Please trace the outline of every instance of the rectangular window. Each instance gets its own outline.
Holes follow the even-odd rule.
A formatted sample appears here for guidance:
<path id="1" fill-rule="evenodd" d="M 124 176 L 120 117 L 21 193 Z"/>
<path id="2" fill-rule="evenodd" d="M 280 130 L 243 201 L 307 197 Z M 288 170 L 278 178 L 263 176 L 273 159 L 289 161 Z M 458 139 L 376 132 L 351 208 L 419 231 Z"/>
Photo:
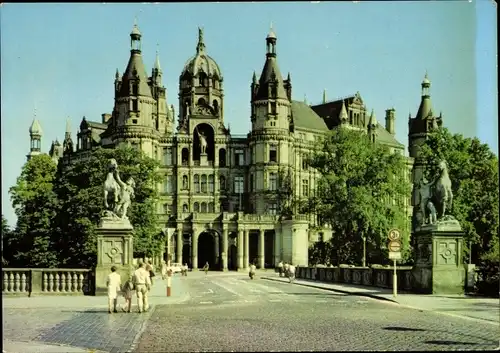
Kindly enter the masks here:
<path id="1" fill-rule="evenodd" d="M 244 151 L 242 150 L 236 150 L 235 153 L 235 166 L 243 166 L 244 164 Z"/>
<path id="2" fill-rule="evenodd" d="M 132 102 L 132 111 L 137 112 L 139 110 L 138 107 L 138 101 L 137 99 L 133 99 Z"/>
<path id="3" fill-rule="evenodd" d="M 235 176 L 234 181 L 234 192 L 239 194 L 244 192 L 244 180 L 243 176 Z"/>
<path id="4" fill-rule="evenodd" d="M 272 191 L 276 191 L 277 189 L 277 173 L 270 173 L 269 176 L 269 190 Z"/>
<path id="5" fill-rule="evenodd" d="M 308 197 L 309 195 L 309 180 L 307 179 L 303 179 L 302 184 L 302 193 L 304 197 Z"/>
<path id="6" fill-rule="evenodd" d="M 200 193 L 200 184 L 199 175 L 194 175 L 194 185 L 195 193 Z"/>
<path id="7" fill-rule="evenodd" d="M 138 96 L 139 90 L 139 84 L 137 83 L 132 83 L 132 95 L 134 96 Z"/>
<path id="8" fill-rule="evenodd" d="M 252 173 L 250 176 L 250 191 L 253 192 L 254 190 L 254 176 Z"/>
<path id="9" fill-rule="evenodd" d="M 165 193 L 170 194 L 173 192 L 173 175 L 166 175 L 164 185 L 164 191 Z"/>
<path id="10" fill-rule="evenodd" d="M 308 156 L 305 154 L 303 154 L 302 157 L 302 169 L 306 170 L 308 167 Z"/>
<path id="11" fill-rule="evenodd" d="M 213 193 L 214 191 L 214 177 L 213 175 L 209 175 L 208 178 L 208 191 L 209 193 Z"/>
<path id="12" fill-rule="evenodd" d="M 164 164 L 168 166 L 171 166 L 173 163 L 173 150 L 171 147 L 167 147 L 166 149 L 165 147 L 163 152 L 164 158 Z"/>
<path id="13" fill-rule="evenodd" d="M 272 162 L 277 162 L 277 146 L 270 146 L 269 157 L 269 161 Z"/>
<path id="14" fill-rule="evenodd" d="M 202 193 L 206 193 L 207 191 L 207 177 L 206 175 L 202 175 L 201 178 L 201 191 Z"/>
<path id="15" fill-rule="evenodd" d="M 268 209 L 268 213 L 271 215 L 276 215 L 277 213 L 277 203 L 271 203 L 270 205 L 269 203 Z"/>
<path id="16" fill-rule="evenodd" d="M 276 102 L 271 102 L 271 113 L 272 115 L 276 115 L 277 113 L 277 107 Z"/>

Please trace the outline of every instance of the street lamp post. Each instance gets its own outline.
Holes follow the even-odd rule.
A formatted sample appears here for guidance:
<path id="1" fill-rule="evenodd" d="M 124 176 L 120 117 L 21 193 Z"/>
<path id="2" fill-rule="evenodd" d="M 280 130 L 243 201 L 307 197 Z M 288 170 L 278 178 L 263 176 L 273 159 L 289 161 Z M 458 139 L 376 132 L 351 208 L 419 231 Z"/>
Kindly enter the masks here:
<path id="1" fill-rule="evenodd" d="M 362 267 L 366 267 L 366 238 L 363 234 L 362 238 L 363 242 L 363 254 L 362 263 Z"/>

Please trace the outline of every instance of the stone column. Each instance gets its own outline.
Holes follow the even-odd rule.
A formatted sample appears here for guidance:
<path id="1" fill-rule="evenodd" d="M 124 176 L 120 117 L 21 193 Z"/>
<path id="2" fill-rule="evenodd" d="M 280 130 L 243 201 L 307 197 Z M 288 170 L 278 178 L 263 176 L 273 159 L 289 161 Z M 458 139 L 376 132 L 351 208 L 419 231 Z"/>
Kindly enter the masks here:
<path id="1" fill-rule="evenodd" d="M 261 229 L 259 232 L 258 252 L 259 264 L 259 268 L 263 269 L 265 266 L 265 230 Z"/>
<path id="2" fill-rule="evenodd" d="M 193 230 L 192 245 L 192 269 L 194 270 L 198 269 L 198 239 L 199 235 L 196 230 Z"/>
<path id="3" fill-rule="evenodd" d="M 182 258 L 183 244 L 183 228 L 181 223 L 180 222 L 177 226 L 177 233 L 176 248 L 177 246 L 176 255 L 176 262 L 178 263 L 182 263 L 183 257 Z"/>
<path id="4" fill-rule="evenodd" d="M 238 230 L 237 247 L 238 255 L 237 253 L 238 266 L 238 270 L 240 270 L 244 269 L 243 263 L 244 247 L 243 230 Z"/>
<path id="5" fill-rule="evenodd" d="M 244 233 L 244 268 L 247 269 L 249 268 L 249 230 L 245 230 Z"/>
<path id="6" fill-rule="evenodd" d="M 215 234 L 214 245 L 215 261 L 215 265 L 218 266 L 220 262 L 219 259 L 220 252 L 219 249 L 220 243 L 219 238 L 219 234 L 217 233 Z"/>
<path id="7" fill-rule="evenodd" d="M 281 260 L 281 248 L 280 235 L 279 233 L 275 231 L 274 234 L 274 260 L 275 264 L 273 265 L 277 266 Z"/>
<path id="8" fill-rule="evenodd" d="M 223 229 L 222 249 L 222 270 L 224 271 L 228 270 L 228 231 L 227 229 Z"/>

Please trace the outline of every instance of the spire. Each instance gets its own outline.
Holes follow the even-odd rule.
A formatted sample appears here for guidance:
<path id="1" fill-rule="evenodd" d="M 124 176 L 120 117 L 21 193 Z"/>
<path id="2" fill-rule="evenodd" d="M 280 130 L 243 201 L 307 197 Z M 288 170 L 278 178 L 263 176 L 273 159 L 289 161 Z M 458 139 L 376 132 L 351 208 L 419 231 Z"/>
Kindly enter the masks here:
<path id="1" fill-rule="evenodd" d="M 421 84 L 422 90 L 422 97 L 418 112 L 416 116 L 414 117 L 417 119 L 427 119 L 428 117 L 432 117 L 432 105 L 430 96 L 430 92 L 431 81 L 429 80 L 427 72 L 426 73 L 423 80 Z"/>
<path id="2" fill-rule="evenodd" d="M 288 72 L 287 77 L 287 81 L 290 82 L 291 80 L 291 76 L 290 72 Z"/>
<path id="3" fill-rule="evenodd" d="M 31 136 L 41 136 L 43 133 L 40 123 L 37 118 L 37 111 L 35 106 L 34 111 L 34 117 L 31 125 L 29 129 L 29 132 Z"/>
<path id="4" fill-rule="evenodd" d="M 275 39 L 277 38 L 273 28 L 273 23 L 271 20 L 270 26 L 270 30 L 267 37 L 269 39 Z"/>
<path id="5" fill-rule="evenodd" d="M 372 108 L 371 114 L 369 118 L 369 127 L 376 127 L 378 124 L 378 122 L 375 116 L 374 110 Z"/>
<path id="6" fill-rule="evenodd" d="M 322 100 L 323 98 L 323 104 L 327 103 L 326 102 L 326 89 L 323 90 L 323 95 Z"/>
<path id="7" fill-rule="evenodd" d="M 118 68 L 116 68 L 115 77 L 116 80 L 119 80 L 120 78 L 120 76 Z"/>
<path id="8" fill-rule="evenodd" d="M 66 121 L 66 127 L 65 134 L 65 138 L 70 138 L 71 136 L 71 122 L 69 116 Z"/>
<path id="9" fill-rule="evenodd" d="M 260 76 L 259 84 L 259 88 L 254 98 L 255 100 L 274 98 L 288 99 L 287 93 L 284 86 L 283 78 L 280 72 L 276 58 L 276 36 L 272 29 L 266 38 L 267 49 L 265 65 Z"/>
<path id="10" fill-rule="evenodd" d="M 254 83 L 257 83 L 257 79 L 255 71 L 253 72 L 252 83 L 256 84 Z"/>
<path id="11" fill-rule="evenodd" d="M 346 109 L 344 100 L 342 100 L 342 103 L 341 110 L 339 114 L 339 118 L 341 122 L 346 121 L 347 121 L 348 117 L 347 111 Z M 325 93 L 324 96 L 325 98 Z"/>
<path id="12" fill-rule="evenodd" d="M 157 69 L 155 70 L 161 71 L 160 61 L 159 54 L 159 45 L 157 42 L 156 56 L 154 65 L 154 69 Z"/>
<path id="13" fill-rule="evenodd" d="M 204 37 L 204 31 L 202 27 L 198 27 L 198 40 L 197 49 L 196 47 L 197 53 L 199 53 L 204 52 L 205 48 Z"/>

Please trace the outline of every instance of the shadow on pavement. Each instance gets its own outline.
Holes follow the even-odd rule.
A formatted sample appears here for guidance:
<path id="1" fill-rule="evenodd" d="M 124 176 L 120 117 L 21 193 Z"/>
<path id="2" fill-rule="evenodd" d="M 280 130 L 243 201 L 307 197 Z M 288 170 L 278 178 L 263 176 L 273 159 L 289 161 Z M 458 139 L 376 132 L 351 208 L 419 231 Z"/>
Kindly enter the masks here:
<path id="1" fill-rule="evenodd" d="M 407 332 L 409 331 L 420 332 L 427 331 L 424 329 L 415 328 L 399 327 L 385 327 L 382 329 L 392 331 L 402 331 Z"/>
<path id="2" fill-rule="evenodd" d="M 427 340 L 429 341 L 424 341 L 425 344 L 442 345 L 478 345 L 478 343 L 468 342 L 451 341 L 443 340 Z"/>

